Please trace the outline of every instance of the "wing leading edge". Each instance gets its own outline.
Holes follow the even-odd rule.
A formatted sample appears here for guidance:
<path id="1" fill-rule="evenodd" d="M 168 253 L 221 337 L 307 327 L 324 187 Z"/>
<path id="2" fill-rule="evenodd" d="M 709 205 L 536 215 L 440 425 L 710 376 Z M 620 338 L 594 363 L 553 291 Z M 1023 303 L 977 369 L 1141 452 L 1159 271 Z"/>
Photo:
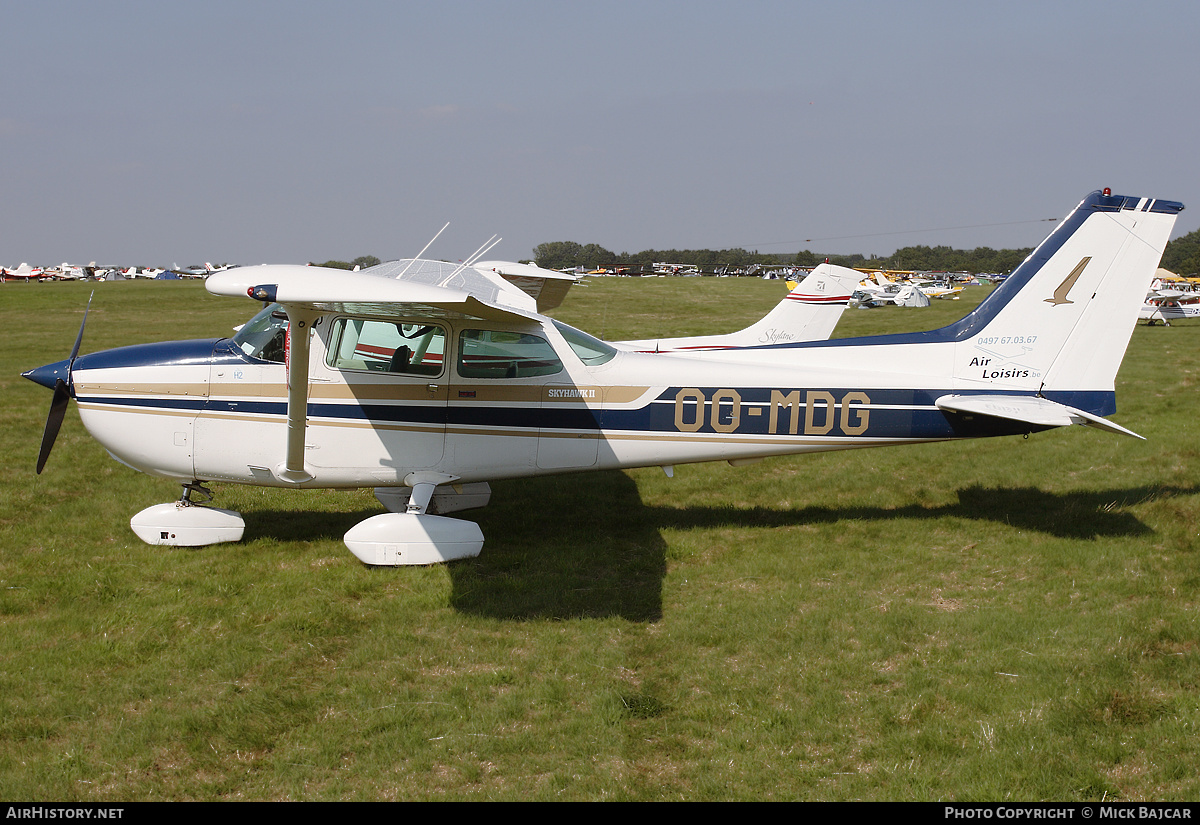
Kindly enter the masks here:
<path id="1" fill-rule="evenodd" d="M 513 322 L 526 322 L 536 315 L 536 304 L 532 298 L 519 290 L 506 290 L 484 297 L 459 288 L 396 279 L 364 271 L 356 272 L 307 266 L 266 265 L 229 270 L 213 274 L 206 281 L 207 290 L 216 295 L 238 297 L 248 296 L 259 300 L 279 302 L 282 306 L 319 312 L 343 312 L 348 314 L 393 317 L 468 318 Z"/>

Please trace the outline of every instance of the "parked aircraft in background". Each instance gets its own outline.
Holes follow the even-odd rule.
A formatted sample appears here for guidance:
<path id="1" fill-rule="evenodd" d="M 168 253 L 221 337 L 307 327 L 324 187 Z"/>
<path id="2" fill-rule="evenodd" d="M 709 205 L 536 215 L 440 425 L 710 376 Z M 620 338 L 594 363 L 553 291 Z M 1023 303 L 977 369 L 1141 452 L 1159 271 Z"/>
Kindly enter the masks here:
<path id="1" fill-rule="evenodd" d="M 195 266 L 181 267 L 176 263 L 172 265 L 171 270 L 183 277 L 190 278 L 203 278 L 207 277 L 213 273 L 223 271 L 232 268 L 232 265 L 226 264 L 219 266 L 215 266 L 211 263 L 207 262 L 202 266 Z"/>
<path id="2" fill-rule="evenodd" d="M 6 281 L 21 281 L 40 280 L 43 276 L 43 269 L 40 267 L 31 267 L 28 263 L 22 262 L 19 266 L 14 269 L 0 268 L 0 278 Z"/>
<path id="3" fill-rule="evenodd" d="M 860 272 L 824 262 L 788 291 L 780 303 L 766 316 L 754 324 L 738 332 L 719 335 L 649 339 L 619 342 L 618 348 L 647 352 L 684 354 L 704 352 L 715 349 L 741 348 L 762 345 L 827 339 L 833 331 L 859 280 Z"/>
<path id="4" fill-rule="evenodd" d="M 1165 326 L 1170 326 L 1170 321 L 1200 317 L 1200 291 L 1195 284 L 1189 281 L 1164 281 L 1158 278 L 1152 283 L 1138 317 L 1151 325 L 1160 322 Z"/>
<path id="5" fill-rule="evenodd" d="M 924 279 L 910 281 L 911 285 L 931 299 L 958 300 L 963 290 L 963 286 L 952 286 L 946 283 Z"/>

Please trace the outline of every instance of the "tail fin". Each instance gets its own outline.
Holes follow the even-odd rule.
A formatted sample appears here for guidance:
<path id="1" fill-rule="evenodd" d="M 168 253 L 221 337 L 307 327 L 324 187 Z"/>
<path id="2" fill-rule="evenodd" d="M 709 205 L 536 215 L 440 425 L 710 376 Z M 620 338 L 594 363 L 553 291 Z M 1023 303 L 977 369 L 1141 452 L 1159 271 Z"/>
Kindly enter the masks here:
<path id="1" fill-rule="evenodd" d="M 1115 377 L 1135 326 L 1138 315 L 1177 216 L 1184 206 L 1177 202 L 1111 195 L 1106 192 L 1092 192 L 986 301 L 958 323 L 938 332 L 954 340 L 954 381 L 956 390 L 983 390 L 1038 394 L 1097 415 L 1109 415 L 1116 409 L 1112 396 Z"/>
<path id="2" fill-rule="evenodd" d="M 862 275 L 854 270 L 825 263 L 817 267 L 803 279 L 762 319 L 743 330 L 730 334 L 663 339 L 649 339 L 621 342 L 618 346 L 639 351 L 680 353 L 767 346 L 774 344 L 824 340 L 830 336 Z"/>
<path id="3" fill-rule="evenodd" d="M 858 271 L 826 263 L 813 268 L 811 273 L 799 282 L 772 311 L 757 323 L 731 336 L 742 339 L 740 346 L 758 346 L 788 341 L 825 340 L 831 335 L 862 276 Z"/>

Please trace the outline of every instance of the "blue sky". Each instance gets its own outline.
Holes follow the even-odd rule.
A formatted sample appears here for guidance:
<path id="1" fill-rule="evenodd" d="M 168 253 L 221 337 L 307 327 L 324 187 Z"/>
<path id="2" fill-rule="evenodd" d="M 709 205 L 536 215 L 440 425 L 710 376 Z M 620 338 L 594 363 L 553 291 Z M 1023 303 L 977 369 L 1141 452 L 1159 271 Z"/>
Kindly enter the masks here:
<path id="1" fill-rule="evenodd" d="M 1118 193 L 1170 198 L 1192 206 L 1178 221 L 1176 236 L 1200 227 L 1196 138 L 1200 117 L 1200 4 L 1193 2 L 779 2 L 775 1 L 427 2 L 60 2 L 45 0 L 4 7 L 5 59 L 0 85 L 0 265 L 102 262 L 157 266 L 203 262 L 298 263 L 371 254 L 386 259 L 415 254 L 447 220 L 452 225 L 428 254 L 460 260 L 497 233 L 505 238 L 488 257 L 524 259 L 543 241 L 597 243 L 612 250 L 743 247 L 762 251 L 885 254 L 909 244 L 1031 247 L 1090 190 L 1110 186 Z"/>

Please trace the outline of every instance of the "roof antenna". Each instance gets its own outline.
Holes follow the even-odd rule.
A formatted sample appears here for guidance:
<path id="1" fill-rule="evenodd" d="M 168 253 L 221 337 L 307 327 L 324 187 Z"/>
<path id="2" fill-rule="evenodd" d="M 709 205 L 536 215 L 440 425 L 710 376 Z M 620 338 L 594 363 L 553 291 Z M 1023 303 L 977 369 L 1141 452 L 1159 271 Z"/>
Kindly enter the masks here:
<path id="1" fill-rule="evenodd" d="M 484 254 L 494 246 L 500 242 L 502 238 L 494 234 L 487 242 L 466 259 L 448 276 L 438 284 L 444 286 L 455 276 L 465 268 L 472 265 L 476 261 Z"/>
<path id="2" fill-rule="evenodd" d="M 482 247 L 465 262 L 469 265 L 472 265 L 488 251 L 503 239 L 497 235 L 493 235 L 489 242 Z"/>
<path id="3" fill-rule="evenodd" d="M 408 270 L 434 242 L 449 225 L 448 221 L 422 249 L 415 257 L 411 259 L 408 265 L 395 277 L 398 278 L 402 277 Z"/>

